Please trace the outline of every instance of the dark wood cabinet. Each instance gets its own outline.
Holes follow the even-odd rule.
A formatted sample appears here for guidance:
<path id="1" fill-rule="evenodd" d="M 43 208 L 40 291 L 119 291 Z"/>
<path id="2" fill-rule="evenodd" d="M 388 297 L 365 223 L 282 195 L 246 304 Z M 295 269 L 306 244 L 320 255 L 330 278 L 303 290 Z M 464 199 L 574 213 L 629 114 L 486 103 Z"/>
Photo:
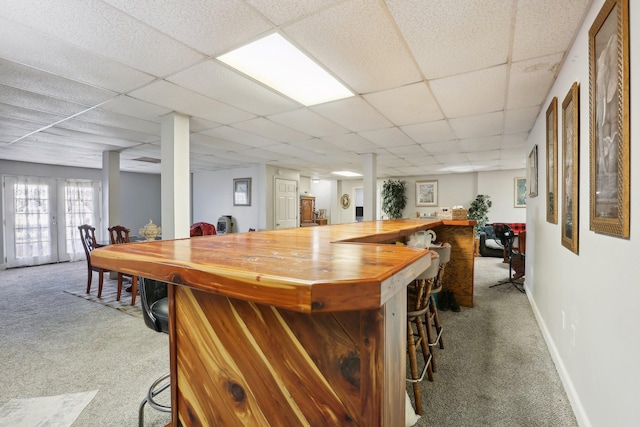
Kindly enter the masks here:
<path id="1" fill-rule="evenodd" d="M 318 225 L 314 222 L 315 202 L 315 197 L 311 196 L 300 196 L 300 226 L 311 226 Z"/>

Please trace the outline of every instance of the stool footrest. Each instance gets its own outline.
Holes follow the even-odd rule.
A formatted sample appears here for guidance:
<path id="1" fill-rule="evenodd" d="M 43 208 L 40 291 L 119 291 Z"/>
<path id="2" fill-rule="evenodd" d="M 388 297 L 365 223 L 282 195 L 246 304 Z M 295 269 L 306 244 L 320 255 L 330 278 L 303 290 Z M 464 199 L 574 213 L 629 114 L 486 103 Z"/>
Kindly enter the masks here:
<path id="1" fill-rule="evenodd" d="M 433 342 L 429 342 L 428 345 L 429 346 L 435 346 L 439 344 L 441 336 L 443 331 L 443 327 L 440 327 L 438 331 L 438 332 L 437 336 Z"/>
<path id="2" fill-rule="evenodd" d="M 408 378 L 406 378 L 406 381 L 410 383 L 417 383 L 423 381 L 431 360 L 432 356 L 430 355 L 429 354 L 429 358 L 425 365 L 422 369 L 420 375 L 418 379 Z"/>

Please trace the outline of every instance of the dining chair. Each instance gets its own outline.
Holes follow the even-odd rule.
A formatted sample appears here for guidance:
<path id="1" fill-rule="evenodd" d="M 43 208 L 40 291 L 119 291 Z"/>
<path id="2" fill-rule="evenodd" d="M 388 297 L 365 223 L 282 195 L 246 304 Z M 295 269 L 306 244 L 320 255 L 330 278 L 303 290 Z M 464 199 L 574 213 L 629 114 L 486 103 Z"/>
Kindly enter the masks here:
<path id="1" fill-rule="evenodd" d="M 78 226 L 83 247 L 85 252 L 88 271 L 87 289 L 86 294 L 90 293 L 92 281 L 93 271 L 96 271 L 99 275 L 98 298 L 101 298 L 105 272 L 109 272 L 110 270 L 105 269 L 93 266 L 91 262 L 91 252 L 96 248 L 100 246 L 96 241 L 95 236 L 95 228 L 87 224 Z"/>
<path id="2" fill-rule="evenodd" d="M 130 236 L 129 238 L 130 229 L 127 228 L 121 225 L 117 225 L 108 228 L 111 244 L 123 244 L 130 243 Z M 132 294 L 131 305 L 135 305 L 136 298 L 138 291 L 138 277 L 130 274 L 118 272 L 118 284 L 116 300 L 120 301 L 123 283 L 123 277 L 129 277 L 131 280 L 131 292 Z"/>

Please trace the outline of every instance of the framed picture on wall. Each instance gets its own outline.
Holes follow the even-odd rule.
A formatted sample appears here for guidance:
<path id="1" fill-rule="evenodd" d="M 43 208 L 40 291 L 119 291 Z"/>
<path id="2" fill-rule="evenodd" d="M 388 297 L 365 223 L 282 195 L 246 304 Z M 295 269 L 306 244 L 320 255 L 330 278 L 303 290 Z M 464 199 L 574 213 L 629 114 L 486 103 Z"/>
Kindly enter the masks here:
<path id="1" fill-rule="evenodd" d="M 558 171 L 558 162 L 557 158 L 558 148 L 558 126 L 557 99 L 555 96 L 549 106 L 546 113 L 546 218 L 548 222 L 557 224 L 557 217 Z"/>
<path id="2" fill-rule="evenodd" d="M 239 178 L 233 180 L 233 184 L 234 206 L 251 206 L 251 178 Z"/>
<path id="3" fill-rule="evenodd" d="M 629 0 L 607 0 L 598 14 L 589 31 L 589 84 L 590 120 L 590 229 L 597 232 L 625 238 L 629 238 L 630 218 L 630 179 L 629 102 Z"/>
<path id="4" fill-rule="evenodd" d="M 528 192 L 528 196 L 532 198 L 538 196 L 538 147 L 536 143 L 532 149 L 529 155 L 527 165 L 527 182 L 529 187 Z"/>
<path id="5" fill-rule="evenodd" d="M 437 179 L 432 181 L 416 181 L 416 206 L 438 206 L 438 183 Z"/>
<path id="6" fill-rule="evenodd" d="M 524 177 L 515 177 L 514 180 L 514 207 L 518 208 L 522 207 L 526 207 L 527 183 L 526 185 L 527 179 Z"/>
<path id="7" fill-rule="evenodd" d="M 562 245 L 577 254 L 578 250 L 579 215 L 579 133 L 579 87 L 577 82 L 572 85 L 562 104 L 562 111 L 563 123 L 562 127 L 563 163 L 562 238 Z"/>

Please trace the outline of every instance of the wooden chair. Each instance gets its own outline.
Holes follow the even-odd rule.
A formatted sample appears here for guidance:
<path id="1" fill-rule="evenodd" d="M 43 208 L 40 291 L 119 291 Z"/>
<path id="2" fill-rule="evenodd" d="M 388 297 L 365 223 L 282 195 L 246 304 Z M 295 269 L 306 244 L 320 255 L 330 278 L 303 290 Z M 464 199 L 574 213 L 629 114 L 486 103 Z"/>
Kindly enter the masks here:
<path id="1" fill-rule="evenodd" d="M 90 293 L 92 281 L 92 274 L 95 270 L 99 275 L 99 279 L 98 298 L 101 298 L 102 288 L 103 290 L 104 273 L 111 271 L 93 266 L 91 262 L 91 252 L 96 248 L 100 246 L 96 241 L 95 236 L 95 228 L 87 224 L 78 226 L 83 247 L 85 252 L 87 264 L 88 272 L 87 288 L 86 293 Z"/>
<path id="2" fill-rule="evenodd" d="M 110 235 L 110 240 L 111 244 L 123 244 L 130 243 L 129 234 L 131 230 L 121 225 L 117 225 L 112 227 L 108 228 Z M 116 301 L 120 301 L 123 283 L 123 277 L 125 276 L 131 278 L 131 284 L 132 282 L 131 290 L 132 296 L 131 305 L 135 305 L 136 298 L 138 290 L 138 280 L 137 276 L 124 273 L 118 272 L 118 284 Z"/>

